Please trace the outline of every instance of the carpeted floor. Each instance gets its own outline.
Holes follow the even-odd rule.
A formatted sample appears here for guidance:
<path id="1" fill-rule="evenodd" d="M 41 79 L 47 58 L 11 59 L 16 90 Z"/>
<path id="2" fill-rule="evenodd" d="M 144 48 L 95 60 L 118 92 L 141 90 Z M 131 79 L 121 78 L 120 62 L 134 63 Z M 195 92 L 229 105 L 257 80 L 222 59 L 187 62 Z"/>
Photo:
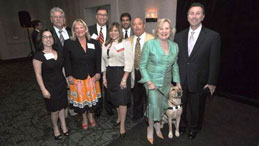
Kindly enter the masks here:
<path id="1" fill-rule="evenodd" d="M 146 139 L 146 125 L 143 120 L 135 123 L 130 120 L 131 114 L 131 110 L 129 110 L 126 123 L 127 127 L 127 134 L 126 138 L 118 138 L 119 128 L 112 128 L 112 123 L 116 118 L 116 116 L 109 116 L 104 113 L 97 121 L 97 127 L 85 131 L 81 129 L 81 121 L 76 117 L 69 116 L 67 119 L 68 126 L 72 132 L 70 136 L 60 141 L 54 140 L 49 113 L 47 112 L 38 86 L 36 82 L 30 59 L 24 60 L 0 62 L 0 96 L 0 146 L 103 146 L 107 145 L 112 146 L 142 146 L 149 145 Z M 198 134 L 196 139 L 190 141 L 185 134 L 177 138 L 167 139 L 168 129 L 166 124 L 163 130 L 164 140 L 160 140 L 155 135 L 154 145 L 161 146 L 247 146 L 259 146 L 259 111 L 258 107 L 247 105 L 222 97 L 215 97 L 207 106 L 203 130 Z"/>

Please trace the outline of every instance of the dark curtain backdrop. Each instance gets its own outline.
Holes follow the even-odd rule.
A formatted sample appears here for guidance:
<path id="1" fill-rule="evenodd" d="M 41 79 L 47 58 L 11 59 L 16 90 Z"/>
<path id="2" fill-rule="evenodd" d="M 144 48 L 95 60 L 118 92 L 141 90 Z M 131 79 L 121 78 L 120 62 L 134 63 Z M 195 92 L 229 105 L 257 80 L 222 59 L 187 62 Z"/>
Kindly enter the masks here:
<path id="1" fill-rule="evenodd" d="M 250 100 L 258 102 L 259 100 L 259 82 L 258 78 L 259 74 L 259 19 L 259 0 L 177 0 L 177 11 L 176 26 L 177 32 L 181 31 L 189 26 L 187 19 L 187 11 L 192 2 L 199 2 L 205 5 L 205 18 L 202 24 L 207 27 L 216 31 L 220 33 L 222 41 L 221 60 L 221 68 L 219 80 L 217 87 L 217 92 L 222 92 L 230 94 L 237 95 L 244 97 Z"/>

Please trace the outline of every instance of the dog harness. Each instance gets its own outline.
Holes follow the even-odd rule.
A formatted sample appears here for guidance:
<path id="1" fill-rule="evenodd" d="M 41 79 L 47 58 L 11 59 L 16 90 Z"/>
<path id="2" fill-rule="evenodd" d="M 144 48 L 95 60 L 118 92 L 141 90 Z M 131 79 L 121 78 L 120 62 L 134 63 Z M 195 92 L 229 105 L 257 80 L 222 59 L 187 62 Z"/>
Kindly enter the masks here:
<path id="1" fill-rule="evenodd" d="M 182 106 L 182 104 L 181 104 L 179 105 L 178 105 L 174 107 L 168 107 L 168 110 L 176 110 L 181 108 Z"/>

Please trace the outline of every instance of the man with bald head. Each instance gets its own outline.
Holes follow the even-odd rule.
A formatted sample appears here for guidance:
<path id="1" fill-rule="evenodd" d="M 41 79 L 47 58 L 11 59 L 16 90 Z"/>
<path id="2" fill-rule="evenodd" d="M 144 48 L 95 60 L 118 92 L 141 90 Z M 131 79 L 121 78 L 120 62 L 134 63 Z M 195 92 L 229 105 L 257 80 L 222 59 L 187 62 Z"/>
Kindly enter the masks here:
<path id="1" fill-rule="evenodd" d="M 135 121 L 136 121 L 142 117 L 143 117 L 144 113 L 144 104 L 147 97 L 146 94 L 143 84 L 137 82 L 141 79 L 141 75 L 139 69 L 139 62 L 141 54 L 141 51 L 145 42 L 151 39 L 155 39 L 153 35 L 146 32 L 145 31 L 145 25 L 144 21 L 141 17 L 137 17 L 133 19 L 132 24 L 133 32 L 133 36 L 127 39 L 132 43 L 134 55 L 134 68 L 131 74 L 131 84 L 133 95 L 133 116 L 132 120 Z"/>

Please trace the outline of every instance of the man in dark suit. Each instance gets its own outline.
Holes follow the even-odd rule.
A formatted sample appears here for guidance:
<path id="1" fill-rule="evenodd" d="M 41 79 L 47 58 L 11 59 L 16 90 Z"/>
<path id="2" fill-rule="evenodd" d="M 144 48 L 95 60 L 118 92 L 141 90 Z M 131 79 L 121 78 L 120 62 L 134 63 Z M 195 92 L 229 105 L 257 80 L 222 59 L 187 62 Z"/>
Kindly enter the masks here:
<path id="1" fill-rule="evenodd" d="M 133 33 L 133 32 L 131 28 L 131 15 L 128 13 L 122 13 L 120 17 L 121 24 L 122 26 L 123 38 L 126 39 L 134 34 Z"/>
<path id="2" fill-rule="evenodd" d="M 92 39 L 98 40 L 101 46 L 104 44 L 107 39 L 108 35 L 108 23 L 107 25 L 108 19 L 108 11 L 107 9 L 103 7 L 99 7 L 96 11 L 96 17 L 97 23 L 88 27 L 89 31 L 90 34 Z M 108 115 L 113 115 L 114 113 L 112 109 L 113 109 L 113 107 L 111 103 L 108 98 L 108 97 L 105 86 L 104 88 L 103 86 L 104 91 L 102 92 L 103 94 L 102 98 L 99 102 L 99 105 L 96 111 L 96 117 L 98 118 L 101 114 L 104 105 L 104 107 Z M 100 81 L 101 85 L 102 83 L 102 78 Z"/>
<path id="3" fill-rule="evenodd" d="M 188 29 L 182 31 L 176 34 L 175 38 L 175 42 L 178 43 L 179 47 L 178 63 L 179 67 L 181 83 L 183 90 L 183 113 L 181 119 L 180 128 L 180 132 L 184 133 L 186 128 L 190 129 L 189 130 L 188 137 L 191 139 L 195 138 L 198 132 L 201 130 L 205 106 L 206 97 L 210 94 L 213 95 L 216 88 L 216 83 L 218 75 L 219 70 L 220 54 L 221 42 L 219 33 L 202 26 L 201 22 L 202 22 L 205 16 L 204 6 L 199 3 L 193 3 L 190 7 L 187 14 L 187 18 L 190 25 Z M 188 114 L 187 111 L 191 111 Z"/>
<path id="4" fill-rule="evenodd" d="M 68 37 L 71 36 L 71 30 L 65 26 L 66 20 L 65 16 L 65 12 L 60 8 L 59 7 L 55 7 L 50 10 L 50 18 L 52 25 L 52 27 L 50 28 L 53 32 L 54 42 L 57 48 L 63 52 L 63 49 L 64 41 L 70 38 Z"/>
<path id="5" fill-rule="evenodd" d="M 31 33 L 32 40 L 34 47 L 36 53 L 39 49 L 39 45 L 38 36 L 40 32 L 40 31 L 42 28 L 42 22 L 41 24 L 40 20 L 33 20 L 31 23 L 33 28 L 32 35 Z"/>

